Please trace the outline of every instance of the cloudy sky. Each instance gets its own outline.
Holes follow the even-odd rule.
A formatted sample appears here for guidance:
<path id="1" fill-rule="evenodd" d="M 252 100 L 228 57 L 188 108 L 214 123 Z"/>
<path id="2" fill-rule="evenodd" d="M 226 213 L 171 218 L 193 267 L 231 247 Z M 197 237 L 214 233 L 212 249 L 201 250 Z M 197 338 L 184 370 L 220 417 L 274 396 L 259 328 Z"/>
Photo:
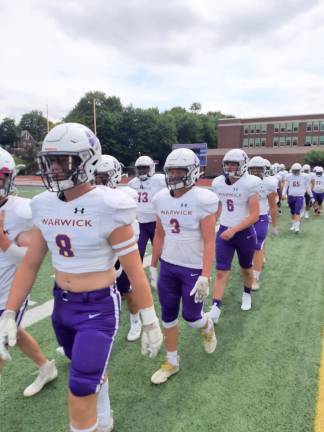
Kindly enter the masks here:
<path id="1" fill-rule="evenodd" d="M 132 104 L 136 107 L 158 107 L 161 111 L 176 106 L 189 107 L 193 101 L 201 102 L 203 111 L 216 110 L 242 117 L 270 115 L 314 113 L 324 112 L 324 57 L 323 52 L 324 30 L 324 0 L 228 0 L 217 2 L 212 0 L 14 0 L 0 0 L 0 35 L 1 45 L 0 78 L 0 119 L 6 116 L 12 117 L 19 121 L 21 114 L 35 109 L 45 111 L 48 103 L 50 120 L 60 120 L 73 107 L 86 91 L 97 90 L 120 97 L 123 105 Z"/>

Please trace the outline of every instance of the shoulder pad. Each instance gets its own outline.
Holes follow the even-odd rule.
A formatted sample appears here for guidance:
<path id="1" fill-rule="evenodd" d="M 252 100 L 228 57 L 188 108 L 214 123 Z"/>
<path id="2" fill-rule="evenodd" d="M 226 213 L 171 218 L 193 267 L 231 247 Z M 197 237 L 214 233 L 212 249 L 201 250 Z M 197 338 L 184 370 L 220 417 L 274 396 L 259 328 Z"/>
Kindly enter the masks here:
<path id="1" fill-rule="evenodd" d="M 19 197 L 15 197 L 17 198 L 17 202 L 15 208 L 15 212 L 18 217 L 28 220 L 32 218 L 31 204 L 31 200 L 26 198 Z"/>

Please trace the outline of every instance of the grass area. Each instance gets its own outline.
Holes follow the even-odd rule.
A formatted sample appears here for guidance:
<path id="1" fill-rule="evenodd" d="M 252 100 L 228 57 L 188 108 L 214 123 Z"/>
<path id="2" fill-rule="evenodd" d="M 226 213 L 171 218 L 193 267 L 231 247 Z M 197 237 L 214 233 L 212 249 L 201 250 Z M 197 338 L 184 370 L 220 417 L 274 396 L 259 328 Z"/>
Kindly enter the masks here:
<path id="1" fill-rule="evenodd" d="M 109 367 L 111 399 L 117 431 L 193 432 L 198 430 L 224 432 L 312 432 L 313 428 L 321 345 L 321 330 L 323 326 L 324 294 L 323 286 L 324 274 L 324 238 L 323 219 L 314 217 L 302 223 L 300 236 L 290 233 L 288 212 L 286 208 L 280 219 L 280 237 L 267 241 L 267 261 L 262 277 L 260 291 L 253 294 L 253 309 L 249 312 L 240 312 L 240 301 L 243 287 L 236 262 L 225 295 L 222 315 L 217 329 L 218 345 L 214 354 L 209 356 L 204 353 L 199 333 L 189 328 L 181 321 L 181 334 L 179 350 L 181 357 L 181 372 L 159 388 L 150 384 L 150 376 L 160 365 L 163 360 L 163 351 L 157 359 L 150 360 L 141 356 L 139 342 L 129 343 L 125 340 L 128 327 L 128 317 L 124 307 L 122 322 Z M 30 375 L 36 368 L 18 350 L 13 349 L 14 361 L 7 365 L 1 383 L 0 417 L 1 432 L 17 431 L 30 432 L 38 431 L 58 432 L 67 430 L 66 388 L 68 368 L 68 360 L 56 357 L 59 373 L 58 379 L 46 387 L 42 392 L 31 399 L 22 397 L 22 391 L 34 378 Z M 55 358 L 56 343 L 49 318 L 29 328 L 49 358 Z M 49 299 L 52 282 L 50 263 L 46 261 L 39 275 L 31 298 L 40 303 Z"/>

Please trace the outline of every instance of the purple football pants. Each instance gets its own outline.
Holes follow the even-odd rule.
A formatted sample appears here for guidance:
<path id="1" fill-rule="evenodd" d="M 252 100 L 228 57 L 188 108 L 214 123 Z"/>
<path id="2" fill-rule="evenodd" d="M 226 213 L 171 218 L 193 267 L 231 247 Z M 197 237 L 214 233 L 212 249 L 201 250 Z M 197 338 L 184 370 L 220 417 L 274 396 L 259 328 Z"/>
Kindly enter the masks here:
<path id="1" fill-rule="evenodd" d="M 153 241 L 155 230 L 156 222 L 149 222 L 147 223 L 139 223 L 140 231 L 138 242 L 139 252 L 142 259 L 142 261 L 145 254 L 145 252 L 147 245 L 149 239 L 153 245 Z"/>
<path id="2" fill-rule="evenodd" d="M 76 293 L 62 290 L 56 283 L 53 290 L 54 300 L 54 310 L 52 316 L 52 322 L 58 343 L 62 346 L 67 357 L 71 359 L 69 386 L 72 393 L 76 396 L 85 396 L 97 392 L 103 382 L 104 374 L 108 364 L 114 340 L 118 329 L 120 313 L 120 296 L 115 284 L 110 287 L 89 292 Z"/>
<path id="3" fill-rule="evenodd" d="M 256 233 L 256 250 L 262 250 L 264 242 L 266 238 L 268 232 L 269 224 L 269 216 L 266 214 L 262 215 L 260 215 L 259 219 L 254 225 L 254 226 Z"/>
<path id="4" fill-rule="evenodd" d="M 225 231 L 228 228 L 220 224 L 216 239 L 216 270 L 228 271 L 231 270 L 231 264 L 236 250 L 241 268 L 247 269 L 252 267 L 253 257 L 256 246 L 256 232 L 253 225 L 237 233 L 229 240 L 224 240 L 220 237 L 221 233 Z"/>
<path id="5" fill-rule="evenodd" d="M 292 215 L 300 215 L 301 212 L 303 208 L 304 202 L 304 196 L 293 196 L 289 195 L 288 198 L 288 204 Z"/>
<path id="6" fill-rule="evenodd" d="M 321 193 L 313 192 L 313 194 L 316 204 L 317 202 L 319 206 L 320 205 L 323 203 L 324 196 L 324 193 Z"/>
<path id="7" fill-rule="evenodd" d="M 181 301 L 182 303 L 182 315 L 184 320 L 188 322 L 193 322 L 199 320 L 203 317 L 203 303 L 194 303 L 194 296 L 190 296 L 190 293 L 202 271 L 202 269 L 194 269 L 176 265 L 167 262 L 160 259 L 160 271 L 158 281 L 158 292 L 162 315 L 162 321 L 165 323 L 170 323 L 176 320 L 178 317 Z"/>

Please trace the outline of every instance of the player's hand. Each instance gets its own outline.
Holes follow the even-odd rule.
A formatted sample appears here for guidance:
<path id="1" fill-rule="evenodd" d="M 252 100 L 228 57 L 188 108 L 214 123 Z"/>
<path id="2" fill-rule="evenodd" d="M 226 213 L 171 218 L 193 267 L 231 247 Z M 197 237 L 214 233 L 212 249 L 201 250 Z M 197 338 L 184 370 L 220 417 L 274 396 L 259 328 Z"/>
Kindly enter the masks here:
<path id="1" fill-rule="evenodd" d="M 152 288 L 157 289 L 157 281 L 158 277 L 157 268 L 152 266 L 150 266 L 150 281 Z"/>
<path id="2" fill-rule="evenodd" d="M 237 233 L 231 228 L 226 229 L 224 232 L 223 232 L 220 234 L 220 238 L 224 240 L 229 240 Z"/>
<path id="3" fill-rule="evenodd" d="M 0 319 L 0 356 L 2 359 L 7 361 L 11 359 L 11 357 L 6 347 L 7 342 L 8 340 L 8 345 L 12 347 L 16 344 L 17 331 L 17 327 L 15 319 L 16 313 L 10 310 L 5 310 L 2 315 Z"/>
<path id="4" fill-rule="evenodd" d="M 278 236 L 279 232 L 277 227 L 273 226 L 271 228 L 271 238 L 276 238 L 274 237 Z"/>
<path id="5" fill-rule="evenodd" d="M 287 200 L 287 195 L 282 195 L 281 200 L 283 201 Z"/>
<path id="6" fill-rule="evenodd" d="M 197 303 L 202 303 L 207 297 L 209 293 L 209 281 L 207 277 L 206 276 L 202 276 L 200 275 L 197 280 L 193 288 L 190 292 L 190 296 L 195 296 L 194 298 L 194 302 Z"/>
<path id="7" fill-rule="evenodd" d="M 147 355 L 151 358 L 155 358 L 159 351 L 163 341 L 163 335 L 158 321 L 156 321 L 151 324 L 143 326 L 142 336 L 141 341 L 141 351 L 143 355 Z"/>

